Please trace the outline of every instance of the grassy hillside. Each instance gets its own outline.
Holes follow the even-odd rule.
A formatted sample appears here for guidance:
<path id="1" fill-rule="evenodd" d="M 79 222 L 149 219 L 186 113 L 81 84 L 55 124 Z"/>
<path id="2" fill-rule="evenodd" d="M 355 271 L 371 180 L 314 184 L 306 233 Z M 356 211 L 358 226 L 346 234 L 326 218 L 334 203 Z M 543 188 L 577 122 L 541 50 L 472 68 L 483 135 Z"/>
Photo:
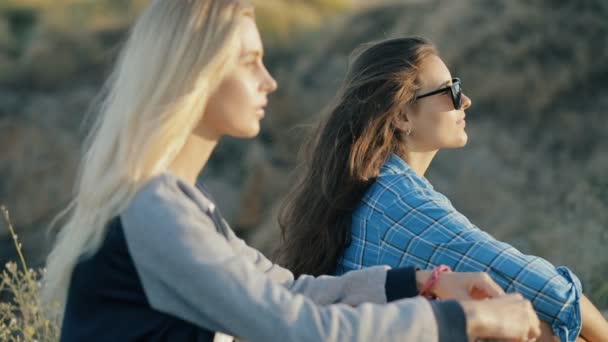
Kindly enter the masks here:
<path id="1" fill-rule="evenodd" d="M 398 35 L 424 35 L 434 40 L 453 74 L 462 77 L 464 88 L 474 103 L 468 114 L 470 144 L 463 150 L 441 152 L 428 173 L 432 183 L 475 223 L 526 252 L 540 255 L 556 263 L 568 265 L 579 275 L 594 301 L 608 307 L 608 186 L 604 173 L 608 166 L 608 87 L 605 82 L 608 77 L 608 21 L 608 2 L 600 0 L 564 1 L 551 0 L 533 1 L 399 1 L 362 8 L 354 7 L 349 0 L 257 0 L 257 16 L 267 49 L 267 61 L 281 88 L 272 98 L 262 135 L 253 141 L 226 140 L 219 147 L 204 175 L 230 222 L 253 244 L 269 253 L 277 243 L 276 211 L 281 197 L 290 186 L 290 177 L 305 129 L 293 128 L 312 123 L 335 91 L 344 74 L 350 52 L 362 42 Z M 49 238 L 45 233 L 47 222 L 68 199 L 75 172 L 81 136 L 79 129 L 86 107 L 99 88 L 131 22 L 148 1 L 142 0 L 0 0 L 0 178 L 0 201 L 10 209 L 27 256 L 39 265 L 46 254 Z M 16 258 L 5 227 L 0 222 L 0 262 Z"/>

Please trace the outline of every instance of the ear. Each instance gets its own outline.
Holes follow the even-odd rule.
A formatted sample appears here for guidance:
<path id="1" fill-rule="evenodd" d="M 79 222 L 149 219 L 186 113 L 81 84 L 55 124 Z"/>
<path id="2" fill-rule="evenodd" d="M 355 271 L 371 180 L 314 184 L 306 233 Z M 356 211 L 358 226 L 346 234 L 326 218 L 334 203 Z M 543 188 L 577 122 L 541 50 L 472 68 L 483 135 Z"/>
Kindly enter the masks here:
<path id="1" fill-rule="evenodd" d="M 412 128 L 412 124 L 409 120 L 405 111 L 400 111 L 398 114 L 393 116 L 392 119 L 392 125 L 399 130 L 403 132 L 411 132 Z"/>

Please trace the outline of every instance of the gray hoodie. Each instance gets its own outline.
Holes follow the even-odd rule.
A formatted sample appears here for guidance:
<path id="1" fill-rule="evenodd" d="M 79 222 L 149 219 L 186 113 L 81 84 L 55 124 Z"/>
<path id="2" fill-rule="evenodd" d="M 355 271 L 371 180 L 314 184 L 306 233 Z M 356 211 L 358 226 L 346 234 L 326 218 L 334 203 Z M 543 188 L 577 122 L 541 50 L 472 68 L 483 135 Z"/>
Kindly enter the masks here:
<path id="1" fill-rule="evenodd" d="M 117 334 L 161 340 L 178 338 L 167 331 L 179 331 L 175 322 L 202 333 L 191 338 L 208 342 L 215 331 L 252 341 L 466 341 L 464 312 L 456 301 L 430 302 L 421 297 L 393 300 L 413 295 L 415 271 L 378 266 L 351 272 L 340 277 L 326 276 L 303 276 L 295 279 L 291 272 L 273 263 L 236 236 L 223 219 L 205 190 L 187 184 L 172 174 L 166 173 L 154 178 L 138 192 L 127 209 L 120 215 L 118 228 L 114 227 L 98 253 L 91 258 L 80 263 L 75 270 L 68 295 L 62 337 L 63 341 L 95 336 L 112 336 L 96 326 L 103 326 L 103 312 L 127 312 L 137 306 L 139 313 L 124 317 L 129 321 Z M 107 288 L 115 286 L 107 277 L 116 278 L 119 272 L 138 279 L 123 282 L 116 291 Z M 150 312 L 162 314 L 162 318 L 149 318 L 139 321 L 137 317 L 150 317 Z M 120 266 L 120 253 L 130 266 Z M 114 305 L 112 310 L 106 310 L 102 305 Z M 129 329 L 137 330 L 139 335 L 132 334 Z"/>

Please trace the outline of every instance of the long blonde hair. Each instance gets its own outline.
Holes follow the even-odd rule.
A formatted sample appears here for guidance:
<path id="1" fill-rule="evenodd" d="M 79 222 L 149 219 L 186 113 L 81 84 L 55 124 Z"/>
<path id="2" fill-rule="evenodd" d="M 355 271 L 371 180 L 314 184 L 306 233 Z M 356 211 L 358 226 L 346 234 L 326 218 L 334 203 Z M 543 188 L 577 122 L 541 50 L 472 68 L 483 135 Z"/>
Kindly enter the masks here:
<path id="1" fill-rule="evenodd" d="M 64 305 L 73 270 L 80 257 L 93 254 L 98 250 L 105 236 L 107 222 L 125 209 L 136 192 L 152 177 L 164 171 L 173 160 L 202 116 L 210 95 L 238 56 L 239 44 L 236 33 L 237 21 L 243 15 L 252 16 L 253 9 L 248 2 L 239 0 L 153 0 L 134 25 L 112 73 L 104 88 L 95 122 L 86 142 L 72 201 L 58 217 L 66 220 L 57 237 L 56 243 L 48 258 L 42 295 L 43 303 Z"/>

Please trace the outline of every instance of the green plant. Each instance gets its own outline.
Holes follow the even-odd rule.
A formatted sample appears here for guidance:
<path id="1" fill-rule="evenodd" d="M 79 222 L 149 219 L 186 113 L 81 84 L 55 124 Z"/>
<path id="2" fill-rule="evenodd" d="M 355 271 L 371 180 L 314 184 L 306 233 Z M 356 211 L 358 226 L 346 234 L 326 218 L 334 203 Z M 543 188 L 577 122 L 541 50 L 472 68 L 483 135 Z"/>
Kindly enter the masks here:
<path id="1" fill-rule="evenodd" d="M 8 342 L 27 341 L 59 341 L 59 323 L 57 319 L 50 315 L 52 308 L 43 307 L 40 298 L 41 279 L 45 270 L 28 269 L 18 237 L 11 223 L 8 211 L 3 205 L 0 209 L 7 224 L 20 260 L 21 268 L 14 262 L 8 262 L 0 275 L 0 298 L 4 299 L 0 303 L 0 340 Z"/>

